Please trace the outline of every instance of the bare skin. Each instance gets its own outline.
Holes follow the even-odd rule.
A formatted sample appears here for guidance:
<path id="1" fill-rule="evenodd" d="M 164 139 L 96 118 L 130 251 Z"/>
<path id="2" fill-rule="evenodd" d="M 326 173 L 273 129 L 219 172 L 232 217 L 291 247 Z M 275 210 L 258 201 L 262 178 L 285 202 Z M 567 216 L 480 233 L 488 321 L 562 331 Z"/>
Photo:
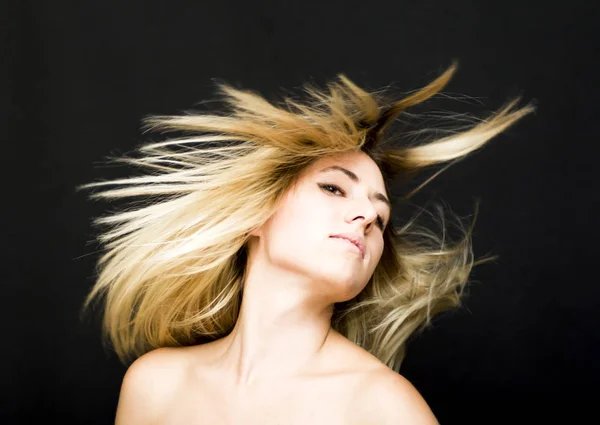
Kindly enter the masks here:
<path id="1" fill-rule="evenodd" d="M 130 368 L 124 380 L 117 416 L 117 425 L 155 424 L 262 424 L 312 424 L 345 425 L 402 423 L 436 424 L 435 418 L 414 387 L 398 374 L 388 368 L 376 358 L 332 329 L 331 324 L 334 303 L 352 299 L 364 289 L 383 253 L 383 228 L 390 219 L 390 209 L 375 193 L 387 196 L 382 176 L 376 164 L 365 153 L 355 152 L 319 160 L 306 170 L 270 219 L 251 235 L 242 304 L 236 325 L 230 334 L 211 343 L 193 347 L 156 350 L 141 357 Z M 364 237 L 364 256 L 351 244 L 332 236 L 347 231 Z M 359 176 L 360 182 L 339 170 L 324 170 L 332 166 L 342 167 Z"/>
<path id="2" fill-rule="evenodd" d="M 189 357 L 189 376 L 183 381 L 164 418 L 164 424 L 259 424 L 263 425 L 278 424 L 329 424 L 355 424 L 366 423 L 356 416 L 359 410 L 355 404 L 360 400 L 360 390 L 368 386 L 370 376 L 385 373 L 387 368 L 369 354 L 353 347 L 351 343 L 338 334 L 328 349 L 331 353 L 323 356 L 319 369 L 307 370 L 293 377 L 276 378 L 241 387 L 236 384 L 236 376 L 227 373 L 221 362 L 223 346 L 217 342 L 202 348 L 191 348 L 179 353 Z"/>

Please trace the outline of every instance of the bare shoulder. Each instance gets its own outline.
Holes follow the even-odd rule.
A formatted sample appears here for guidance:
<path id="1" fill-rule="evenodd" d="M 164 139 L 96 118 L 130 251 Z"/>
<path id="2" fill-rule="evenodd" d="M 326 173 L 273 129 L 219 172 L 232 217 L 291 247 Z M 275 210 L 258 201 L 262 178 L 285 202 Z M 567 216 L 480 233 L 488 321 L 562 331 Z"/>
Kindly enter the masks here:
<path id="1" fill-rule="evenodd" d="M 357 423 L 377 423 L 382 425 L 393 424 L 430 425 L 440 425 L 427 403 L 411 382 L 401 375 L 386 367 L 383 367 L 372 373 L 365 379 L 361 398 L 355 405 L 359 411 L 357 413 Z"/>
<path id="2" fill-rule="evenodd" d="M 188 357 L 184 349 L 178 348 L 165 348 L 153 350 L 141 356 L 130 365 L 123 379 L 116 415 L 116 425 L 125 424 L 131 425 L 140 424 L 149 424 L 158 421 L 181 386 L 185 378 L 188 365 Z"/>
<path id="3" fill-rule="evenodd" d="M 343 364 L 351 370 L 358 371 L 359 378 L 349 399 L 348 411 L 352 412 L 351 423 L 355 425 L 371 424 L 388 425 L 396 424 L 419 425 L 440 425 L 427 403 L 412 383 L 400 374 L 394 371 L 369 352 L 349 341 L 340 337 L 340 351 L 334 352 L 337 364 Z"/>

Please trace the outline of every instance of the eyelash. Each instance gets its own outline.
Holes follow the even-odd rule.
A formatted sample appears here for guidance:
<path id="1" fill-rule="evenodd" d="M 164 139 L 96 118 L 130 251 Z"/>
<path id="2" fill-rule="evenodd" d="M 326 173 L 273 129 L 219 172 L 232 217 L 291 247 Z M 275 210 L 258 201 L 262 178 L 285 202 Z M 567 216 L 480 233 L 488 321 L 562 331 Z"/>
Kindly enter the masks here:
<path id="1" fill-rule="evenodd" d="M 342 195 L 346 193 L 340 188 L 336 185 L 332 184 L 319 184 L 320 187 L 324 190 L 331 193 L 332 191 L 325 189 L 328 187 L 336 189 L 342 193 Z M 382 228 L 382 231 L 384 227 L 384 223 L 382 218 L 379 214 L 377 217 L 377 222 L 381 230 Z"/>

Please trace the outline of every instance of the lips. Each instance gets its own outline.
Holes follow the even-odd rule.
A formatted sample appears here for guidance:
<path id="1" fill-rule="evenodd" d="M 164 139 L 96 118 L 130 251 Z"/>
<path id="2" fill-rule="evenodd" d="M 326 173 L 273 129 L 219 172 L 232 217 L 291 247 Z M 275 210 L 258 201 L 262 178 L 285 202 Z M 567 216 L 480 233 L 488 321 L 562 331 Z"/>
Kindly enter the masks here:
<path id="1" fill-rule="evenodd" d="M 362 258 L 364 258 L 365 254 L 365 245 L 364 238 L 360 235 L 356 233 L 341 233 L 343 234 L 338 234 L 330 236 L 333 238 L 339 238 L 347 240 L 352 243 L 359 248 Z"/>

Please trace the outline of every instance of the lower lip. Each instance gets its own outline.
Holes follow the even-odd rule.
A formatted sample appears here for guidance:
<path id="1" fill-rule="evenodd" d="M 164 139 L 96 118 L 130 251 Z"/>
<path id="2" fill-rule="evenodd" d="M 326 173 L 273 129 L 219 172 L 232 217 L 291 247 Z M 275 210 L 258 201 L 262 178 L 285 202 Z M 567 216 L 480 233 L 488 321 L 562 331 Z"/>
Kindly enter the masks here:
<path id="1" fill-rule="evenodd" d="M 348 247 L 352 249 L 356 252 L 362 257 L 362 254 L 360 250 L 355 244 L 344 238 L 332 237 L 334 239 L 341 240 L 339 241 L 345 242 L 345 243 Z"/>

